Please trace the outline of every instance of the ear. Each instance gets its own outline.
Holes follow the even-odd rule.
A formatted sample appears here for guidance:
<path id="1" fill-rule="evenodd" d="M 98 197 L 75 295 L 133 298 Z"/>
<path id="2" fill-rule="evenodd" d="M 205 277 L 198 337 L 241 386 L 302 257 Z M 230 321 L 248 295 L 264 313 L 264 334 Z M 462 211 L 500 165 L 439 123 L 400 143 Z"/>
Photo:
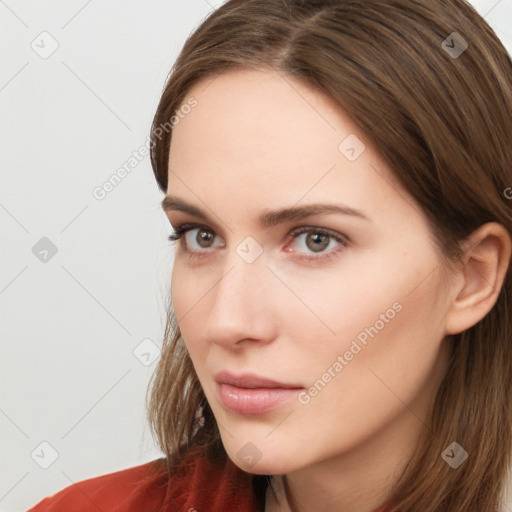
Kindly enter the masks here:
<path id="1" fill-rule="evenodd" d="M 468 237 L 465 242 L 466 249 L 460 265 L 456 270 L 457 276 L 453 281 L 454 285 L 453 292 L 454 298 L 450 302 L 446 317 L 446 334 L 457 334 L 473 326 L 486 316 L 493 307 L 497 300 L 510 262 L 512 242 L 509 233 L 502 225 L 492 221 L 481 226 Z"/>

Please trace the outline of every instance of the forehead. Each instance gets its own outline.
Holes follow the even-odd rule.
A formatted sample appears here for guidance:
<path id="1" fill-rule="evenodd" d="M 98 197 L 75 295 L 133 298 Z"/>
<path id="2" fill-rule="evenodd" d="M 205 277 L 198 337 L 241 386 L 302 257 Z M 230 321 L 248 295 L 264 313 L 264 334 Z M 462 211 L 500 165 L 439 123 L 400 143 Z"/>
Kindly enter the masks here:
<path id="1" fill-rule="evenodd" d="M 221 153 L 226 159 L 230 157 L 236 161 L 263 160 L 269 155 L 274 162 L 277 156 L 285 160 L 298 160 L 314 154 L 317 159 L 323 151 L 337 152 L 337 141 L 344 132 L 355 128 L 337 106 L 329 98 L 289 77 L 271 71 L 237 70 L 213 77 L 206 77 L 194 86 L 187 95 L 197 100 L 197 106 L 174 127 L 171 143 L 171 159 L 174 154 L 174 147 L 184 139 L 194 138 L 194 148 L 201 154 L 206 151 L 211 156 Z"/>
<path id="2" fill-rule="evenodd" d="M 381 210 L 386 202 L 390 205 L 396 200 L 398 185 L 390 186 L 394 179 L 370 143 L 341 108 L 330 98 L 290 77 L 273 71 L 237 70 L 204 79 L 194 85 L 185 97 L 183 104 L 192 96 L 198 104 L 174 126 L 169 157 L 169 193 L 193 200 L 194 196 L 214 202 L 218 199 L 226 207 L 226 200 L 236 206 L 279 207 L 292 204 L 323 201 L 327 199 L 340 201 L 355 208 L 366 209 L 369 204 Z M 356 159 L 346 157 L 346 140 L 361 154 Z"/>

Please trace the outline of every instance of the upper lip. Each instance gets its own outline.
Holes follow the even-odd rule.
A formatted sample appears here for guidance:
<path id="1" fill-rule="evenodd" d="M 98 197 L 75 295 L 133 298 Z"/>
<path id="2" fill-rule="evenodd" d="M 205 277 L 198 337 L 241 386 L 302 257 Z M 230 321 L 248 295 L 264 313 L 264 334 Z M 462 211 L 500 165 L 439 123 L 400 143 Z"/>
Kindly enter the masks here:
<path id="1" fill-rule="evenodd" d="M 215 374 L 214 378 L 217 383 L 224 383 L 243 388 L 276 388 L 291 389 L 302 388 L 301 385 L 284 383 L 270 379 L 251 373 L 247 373 L 236 375 L 224 370 Z"/>

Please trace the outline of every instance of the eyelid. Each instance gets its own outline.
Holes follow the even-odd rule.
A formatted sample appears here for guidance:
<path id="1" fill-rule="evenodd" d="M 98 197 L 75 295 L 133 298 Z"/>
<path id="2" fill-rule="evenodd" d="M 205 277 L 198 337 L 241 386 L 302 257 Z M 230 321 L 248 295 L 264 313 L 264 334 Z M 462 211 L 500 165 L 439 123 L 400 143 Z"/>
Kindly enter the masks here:
<path id="1" fill-rule="evenodd" d="M 339 242 L 347 244 L 350 243 L 350 239 L 345 235 L 334 230 L 327 228 L 316 226 L 301 226 L 290 231 L 289 236 L 301 234 L 307 232 L 313 231 L 330 236 Z"/>
<path id="2" fill-rule="evenodd" d="M 327 236 L 333 239 L 343 247 L 348 246 L 351 242 L 350 238 L 343 234 L 331 229 L 317 226 L 304 225 L 291 230 L 287 236 L 286 245 L 291 241 L 295 240 L 300 234 L 312 232 Z M 205 225 L 194 223 L 183 223 L 173 230 L 175 231 L 167 238 L 171 241 L 175 242 L 183 237 L 189 231 L 196 229 L 201 229 L 218 237 L 214 230 Z M 296 258 L 301 259 L 307 259 L 311 261 L 321 261 L 337 254 L 341 249 L 338 247 L 325 252 L 313 253 L 305 253 L 294 251 L 285 251 L 288 252 L 294 252 L 297 254 Z M 189 256 L 195 256 L 200 257 L 205 256 L 210 252 L 208 249 L 202 250 L 192 250 L 187 248 L 185 243 L 185 249 Z"/>
<path id="3" fill-rule="evenodd" d="M 179 225 L 175 229 L 174 227 L 173 233 L 169 236 L 169 240 L 176 241 L 182 237 L 187 232 L 193 229 L 201 229 L 211 233 L 217 235 L 214 230 L 204 225 L 196 223 L 184 223 Z"/>
<path id="4" fill-rule="evenodd" d="M 306 261 L 312 264 L 316 263 L 321 264 L 327 260 L 338 255 L 350 242 L 349 238 L 343 234 L 333 230 L 326 228 L 314 226 L 301 226 L 294 229 L 288 234 L 291 242 L 297 239 L 300 234 L 312 232 L 327 236 L 336 241 L 339 245 L 336 247 L 329 250 L 330 251 L 315 253 L 316 252 L 305 253 L 298 251 L 285 251 L 295 253 L 294 258 L 298 260 Z M 289 243 L 288 240 L 286 246 Z"/>

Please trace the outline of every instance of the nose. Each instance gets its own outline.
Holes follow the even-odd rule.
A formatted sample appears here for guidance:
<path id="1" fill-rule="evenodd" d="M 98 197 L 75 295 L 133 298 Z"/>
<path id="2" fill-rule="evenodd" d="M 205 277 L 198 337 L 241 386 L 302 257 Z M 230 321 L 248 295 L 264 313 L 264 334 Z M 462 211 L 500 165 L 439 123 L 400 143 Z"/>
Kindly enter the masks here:
<path id="1" fill-rule="evenodd" d="M 276 337 L 276 327 L 277 305 L 275 285 L 276 278 L 267 267 L 262 257 L 251 263 L 246 262 L 236 254 L 227 263 L 221 276 L 210 293 L 208 316 L 206 321 L 205 334 L 207 340 L 227 349 L 238 349 L 250 342 L 269 343 Z"/>

